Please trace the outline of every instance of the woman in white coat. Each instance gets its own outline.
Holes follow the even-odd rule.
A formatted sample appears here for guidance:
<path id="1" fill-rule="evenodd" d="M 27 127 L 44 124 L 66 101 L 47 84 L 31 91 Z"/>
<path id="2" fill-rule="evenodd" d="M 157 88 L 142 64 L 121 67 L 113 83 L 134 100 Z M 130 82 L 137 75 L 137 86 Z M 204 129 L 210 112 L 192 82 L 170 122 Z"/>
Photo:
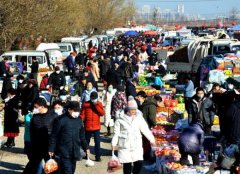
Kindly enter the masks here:
<path id="1" fill-rule="evenodd" d="M 102 99 L 104 107 L 105 112 L 104 119 L 104 124 L 107 128 L 107 132 L 106 136 L 110 136 L 111 134 L 111 127 L 115 126 L 114 125 L 114 122 L 111 116 L 111 107 L 112 99 L 116 92 L 116 89 L 113 89 L 113 85 L 111 84 L 109 84 L 107 88 L 107 90 L 103 91 L 103 97 Z"/>
<path id="2" fill-rule="evenodd" d="M 112 140 L 112 150 L 114 151 L 116 150 L 116 146 L 118 146 L 118 156 L 120 163 L 123 163 L 123 173 L 126 174 L 139 174 L 142 166 L 143 156 L 142 136 L 141 133 L 152 143 L 150 144 L 155 144 L 155 139 L 142 115 L 142 113 L 138 110 L 137 109 L 137 104 L 133 97 L 129 96 L 128 106 L 126 111 L 122 111 L 119 116 L 117 120 L 115 121 L 114 130 L 114 134 Z"/>

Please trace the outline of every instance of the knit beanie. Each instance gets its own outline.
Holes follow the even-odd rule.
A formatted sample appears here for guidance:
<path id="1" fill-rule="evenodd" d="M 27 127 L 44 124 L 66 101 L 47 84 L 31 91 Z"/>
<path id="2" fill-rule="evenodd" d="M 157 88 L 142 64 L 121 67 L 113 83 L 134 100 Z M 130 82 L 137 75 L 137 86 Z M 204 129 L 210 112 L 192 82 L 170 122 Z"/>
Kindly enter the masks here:
<path id="1" fill-rule="evenodd" d="M 127 106 L 128 110 L 131 110 L 138 109 L 138 105 L 137 105 L 136 101 L 135 101 L 133 96 L 129 96 L 128 98 L 128 102 Z"/>

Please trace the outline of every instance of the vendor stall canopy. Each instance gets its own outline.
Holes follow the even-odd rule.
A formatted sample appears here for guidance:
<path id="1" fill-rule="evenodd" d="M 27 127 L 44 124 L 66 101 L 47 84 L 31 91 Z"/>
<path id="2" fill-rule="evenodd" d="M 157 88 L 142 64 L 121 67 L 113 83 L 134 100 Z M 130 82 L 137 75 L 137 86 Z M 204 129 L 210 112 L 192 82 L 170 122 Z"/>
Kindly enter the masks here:
<path id="1" fill-rule="evenodd" d="M 148 31 L 144 32 L 144 35 L 152 35 L 153 36 L 158 35 L 158 32 L 156 31 Z"/>
<path id="2" fill-rule="evenodd" d="M 140 34 L 136 31 L 133 31 L 132 30 L 125 32 L 125 34 L 123 35 L 128 36 L 136 36 Z"/>

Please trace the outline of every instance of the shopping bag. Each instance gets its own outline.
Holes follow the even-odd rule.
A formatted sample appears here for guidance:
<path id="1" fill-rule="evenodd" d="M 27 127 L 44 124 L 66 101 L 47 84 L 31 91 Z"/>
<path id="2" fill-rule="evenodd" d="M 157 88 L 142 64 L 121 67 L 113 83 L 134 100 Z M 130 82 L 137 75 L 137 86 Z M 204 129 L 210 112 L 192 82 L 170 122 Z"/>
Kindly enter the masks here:
<path id="1" fill-rule="evenodd" d="M 45 164 L 44 166 L 44 170 L 46 174 L 49 174 L 54 172 L 58 170 L 58 166 L 57 162 L 53 159 L 49 159 Z"/>
<path id="2" fill-rule="evenodd" d="M 108 167 L 107 172 L 110 173 L 114 172 L 122 168 L 122 165 L 117 157 L 118 156 L 115 156 L 114 152 L 112 152 L 112 156 L 109 162 L 108 163 Z"/>
<path id="3" fill-rule="evenodd" d="M 87 167 L 91 167 L 94 166 L 94 161 L 93 161 L 88 157 L 87 156 L 87 160 L 85 164 Z"/>

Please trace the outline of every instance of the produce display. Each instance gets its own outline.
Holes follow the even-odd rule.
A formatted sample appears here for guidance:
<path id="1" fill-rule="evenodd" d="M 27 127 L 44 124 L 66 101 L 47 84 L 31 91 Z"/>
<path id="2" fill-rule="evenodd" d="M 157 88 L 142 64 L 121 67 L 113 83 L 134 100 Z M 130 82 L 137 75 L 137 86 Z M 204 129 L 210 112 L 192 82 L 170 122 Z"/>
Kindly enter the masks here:
<path id="1" fill-rule="evenodd" d="M 140 75 L 138 78 L 138 85 L 143 86 L 148 86 L 148 83 L 145 76 L 144 75 Z"/>

